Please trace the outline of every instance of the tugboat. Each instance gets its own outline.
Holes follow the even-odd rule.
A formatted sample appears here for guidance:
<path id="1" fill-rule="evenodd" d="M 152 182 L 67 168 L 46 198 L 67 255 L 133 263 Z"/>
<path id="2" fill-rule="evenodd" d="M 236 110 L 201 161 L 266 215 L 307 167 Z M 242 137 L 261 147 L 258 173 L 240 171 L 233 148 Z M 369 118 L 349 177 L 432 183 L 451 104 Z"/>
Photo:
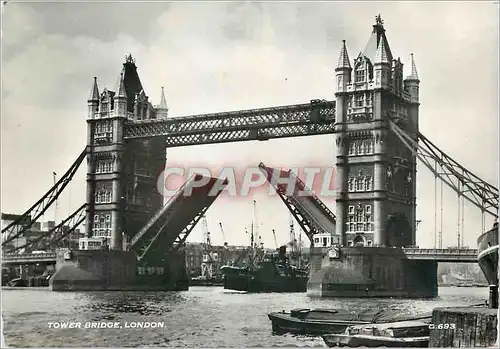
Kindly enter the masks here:
<path id="1" fill-rule="evenodd" d="M 244 291 L 252 293 L 259 292 L 307 292 L 308 273 L 307 269 L 295 267 L 290 264 L 286 255 L 286 246 L 280 246 L 278 255 L 274 254 L 265 254 L 260 258 L 254 257 L 249 266 L 245 267 L 229 266 L 223 266 L 221 270 L 224 280 L 224 288 L 232 290 Z"/>

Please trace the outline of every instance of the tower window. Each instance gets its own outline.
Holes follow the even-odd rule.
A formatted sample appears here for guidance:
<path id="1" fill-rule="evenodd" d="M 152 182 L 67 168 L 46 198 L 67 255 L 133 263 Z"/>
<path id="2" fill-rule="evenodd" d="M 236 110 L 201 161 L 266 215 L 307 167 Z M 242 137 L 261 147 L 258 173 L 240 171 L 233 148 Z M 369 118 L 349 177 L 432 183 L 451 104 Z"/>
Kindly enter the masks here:
<path id="1" fill-rule="evenodd" d="M 364 182 L 362 177 L 358 178 L 357 177 L 356 184 L 356 191 L 363 191 L 363 186 Z"/>
<path id="2" fill-rule="evenodd" d="M 367 154 L 371 154 L 373 151 L 373 145 L 371 140 L 364 142 L 364 153 Z"/>
<path id="3" fill-rule="evenodd" d="M 365 207 L 365 211 L 368 215 L 369 214 L 372 212 L 372 208 L 371 205 L 366 205 Z"/>
<path id="4" fill-rule="evenodd" d="M 363 107 L 364 105 L 364 96 L 361 94 L 359 94 L 355 96 L 355 106 L 358 107 Z"/>
<path id="5" fill-rule="evenodd" d="M 354 214 L 354 206 L 349 206 L 348 209 L 348 213 L 350 214 Z"/>
<path id="6" fill-rule="evenodd" d="M 354 190 L 354 179 L 352 178 L 351 177 L 348 181 L 348 190 L 349 192 L 353 192 Z"/>
<path id="7" fill-rule="evenodd" d="M 355 82 L 357 83 L 361 83 L 365 81 L 366 79 L 366 73 L 365 68 L 364 70 L 362 66 L 360 63 L 360 67 L 357 68 L 355 72 Z"/>
<path id="8" fill-rule="evenodd" d="M 351 142 L 349 145 L 349 155 L 354 155 L 355 153 L 355 142 Z"/>
<path id="9" fill-rule="evenodd" d="M 367 176 L 366 178 L 365 176 L 364 182 L 364 186 L 365 186 L 364 190 L 367 191 L 373 190 L 372 189 L 372 180 L 371 176 Z"/>

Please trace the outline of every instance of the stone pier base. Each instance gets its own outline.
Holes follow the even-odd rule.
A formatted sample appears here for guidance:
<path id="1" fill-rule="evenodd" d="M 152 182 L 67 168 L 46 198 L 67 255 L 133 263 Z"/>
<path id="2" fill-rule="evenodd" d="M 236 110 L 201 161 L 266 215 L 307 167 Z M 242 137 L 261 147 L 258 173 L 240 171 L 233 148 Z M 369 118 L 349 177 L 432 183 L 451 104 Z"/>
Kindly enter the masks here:
<path id="1" fill-rule="evenodd" d="M 494 309 L 474 307 L 468 307 L 466 308 L 437 308 L 433 310 L 432 325 L 430 333 L 429 347 L 494 347 L 498 348 L 497 341 L 497 321 L 498 310 Z"/>
<path id="2" fill-rule="evenodd" d="M 185 264 L 182 256 L 173 256 L 183 260 L 177 262 L 168 260 L 162 266 L 151 266 L 138 264 L 135 253 L 130 251 L 108 251 L 77 250 L 73 251 L 57 251 L 56 271 L 49 281 L 49 288 L 54 291 L 82 291 L 105 290 L 111 291 L 120 290 L 141 290 L 145 291 L 162 290 L 188 290 L 188 282 L 185 271 Z"/>
<path id="3" fill-rule="evenodd" d="M 437 263 L 430 261 L 421 261 L 409 260 L 400 248 L 381 248 L 357 247 L 355 248 L 342 248 L 333 254 L 329 248 L 313 248 L 311 252 L 310 275 L 308 287 L 308 295 L 318 297 L 389 297 L 424 298 L 437 296 Z"/>

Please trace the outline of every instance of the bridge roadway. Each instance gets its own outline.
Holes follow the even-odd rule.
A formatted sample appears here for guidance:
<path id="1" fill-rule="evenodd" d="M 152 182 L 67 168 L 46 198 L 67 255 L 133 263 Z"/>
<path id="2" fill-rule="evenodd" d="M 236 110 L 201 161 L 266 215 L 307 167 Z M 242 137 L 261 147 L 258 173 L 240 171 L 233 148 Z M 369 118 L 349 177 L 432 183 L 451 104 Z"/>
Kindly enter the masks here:
<path id="1" fill-rule="evenodd" d="M 438 262 L 452 262 L 475 263 L 477 262 L 478 249 L 430 249 L 408 248 L 403 248 L 405 253 L 410 260 L 432 260 Z M 56 264 L 56 252 L 47 252 L 49 253 L 29 254 L 7 254 L 2 256 L 2 265 L 13 265 L 39 263 L 43 263 Z"/>

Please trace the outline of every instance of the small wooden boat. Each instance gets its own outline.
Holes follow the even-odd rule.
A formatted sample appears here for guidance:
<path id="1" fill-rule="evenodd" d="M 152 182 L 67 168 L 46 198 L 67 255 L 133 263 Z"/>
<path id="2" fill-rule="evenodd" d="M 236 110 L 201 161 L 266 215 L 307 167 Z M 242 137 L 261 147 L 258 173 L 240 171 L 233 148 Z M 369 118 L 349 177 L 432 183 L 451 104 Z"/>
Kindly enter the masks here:
<path id="1" fill-rule="evenodd" d="M 382 324 L 374 324 L 348 327 L 344 333 L 340 334 L 327 334 L 322 336 L 325 342 L 328 347 L 421 347 L 428 347 L 430 330 L 429 329 L 429 322 L 424 321 L 403 321 L 399 322 Z"/>
<path id="2" fill-rule="evenodd" d="M 371 309 L 367 309 L 363 311 L 351 311 L 340 309 L 294 309 L 289 312 L 274 312 L 267 315 L 272 323 L 272 328 L 274 333 L 286 333 L 318 335 L 335 333 L 339 334 L 344 332 L 349 327 L 355 325 L 365 325 L 375 323 L 390 323 L 398 321 L 413 320 L 422 319 L 430 321 L 432 314 L 428 313 L 418 315 L 410 316 L 406 314 L 399 314 L 395 311 L 389 310 Z"/>

